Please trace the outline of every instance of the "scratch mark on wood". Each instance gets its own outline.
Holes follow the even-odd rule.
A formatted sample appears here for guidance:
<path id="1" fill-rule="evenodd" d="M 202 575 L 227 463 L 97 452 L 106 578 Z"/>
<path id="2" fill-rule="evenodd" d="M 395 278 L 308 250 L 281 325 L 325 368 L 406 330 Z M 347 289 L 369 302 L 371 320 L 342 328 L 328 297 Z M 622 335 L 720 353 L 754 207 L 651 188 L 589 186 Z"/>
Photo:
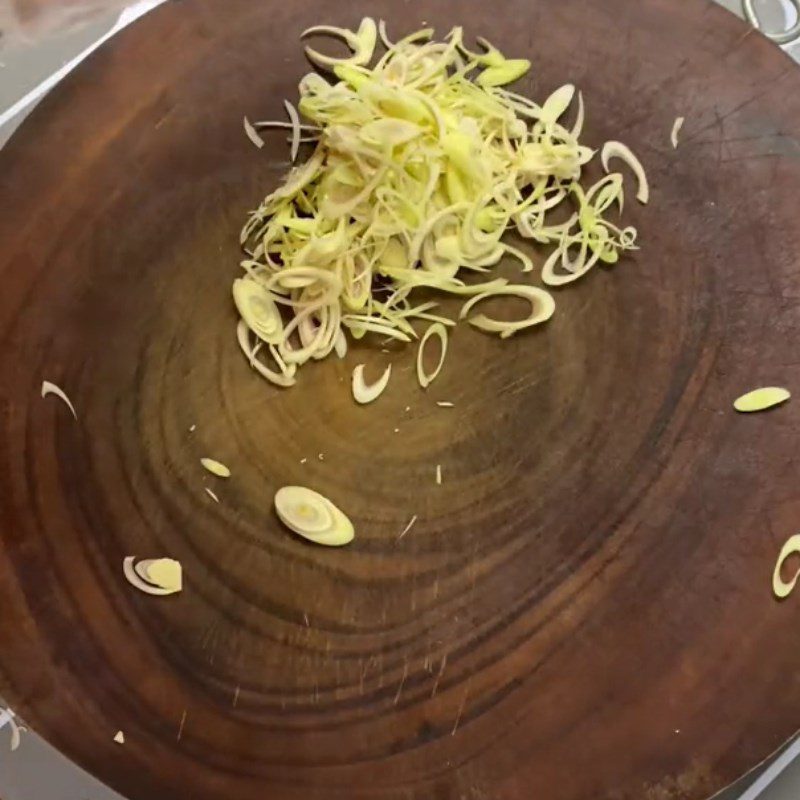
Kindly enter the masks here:
<path id="1" fill-rule="evenodd" d="M 394 699 L 393 705 L 397 705 L 400 699 L 404 685 L 408 675 L 408 662 L 406 661 L 404 665 L 404 668 L 401 680 L 398 687 L 397 692 Z"/>
<path id="2" fill-rule="evenodd" d="M 439 671 L 435 680 L 431 695 L 431 699 L 434 697 L 438 689 L 439 684 L 443 674 L 446 667 L 447 659 L 447 654 L 445 654 L 442 659 Z"/>
<path id="3" fill-rule="evenodd" d="M 179 729 L 177 735 L 177 739 L 178 743 L 181 740 L 184 728 L 187 715 L 186 709 L 184 710 L 181 719 Z"/>
<path id="4" fill-rule="evenodd" d="M 451 736 L 455 735 L 460 723 L 464 711 L 470 688 L 470 683 L 468 682 L 465 688 L 464 694 L 451 732 Z"/>
<path id="5" fill-rule="evenodd" d="M 232 704 L 234 708 L 237 706 L 240 692 L 240 686 L 237 685 L 233 698 L 233 702 Z"/>

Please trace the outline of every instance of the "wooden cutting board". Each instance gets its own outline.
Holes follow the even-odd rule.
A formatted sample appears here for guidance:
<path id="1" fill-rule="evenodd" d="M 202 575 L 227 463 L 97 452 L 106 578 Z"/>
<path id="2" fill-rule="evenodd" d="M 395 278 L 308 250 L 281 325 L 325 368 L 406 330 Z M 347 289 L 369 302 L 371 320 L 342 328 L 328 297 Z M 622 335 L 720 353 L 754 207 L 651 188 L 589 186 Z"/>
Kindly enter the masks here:
<path id="1" fill-rule="evenodd" d="M 186 0 L 169 3 L 102 48 L 44 101 L 0 155 L 0 467 L 0 692 L 33 727 L 80 764 L 134 800 L 530 800 L 692 800 L 712 794 L 764 758 L 800 726 L 800 595 L 778 604 L 771 595 L 771 573 L 780 544 L 800 525 L 800 403 L 760 416 L 736 416 L 734 397 L 761 384 L 800 389 L 800 71 L 777 48 L 707 1 L 575 0 L 304 2 Z M 229 284 L 238 272 L 238 232 L 247 213 L 288 169 L 284 135 L 272 134 L 261 152 L 246 141 L 240 120 L 279 116 L 306 68 L 297 35 L 313 22 L 354 26 L 365 13 L 387 19 L 390 32 L 406 32 L 427 21 L 443 32 L 455 23 L 535 62 L 520 90 L 538 99 L 569 80 L 585 92 L 590 145 L 621 137 L 643 158 L 654 188 L 647 208 L 630 201 L 626 218 L 640 228 L 641 252 L 558 293 L 556 317 L 542 329 L 506 342 L 459 328 L 440 379 L 424 394 L 415 383 L 413 348 L 387 356 L 376 347 L 303 369 L 297 387 L 281 393 L 254 375 L 237 349 Z M 307 484 L 332 497 L 355 521 L 359 537 L 341 552 L 310 547 L 282 530 L 270 507 L 276 487 Z M 121 560 L 128 555 L 177 557 L 186 571 L 184 593 L 164 600 L 140 594 L 122 579 Z M 374 407 L 355 406 L 347 383 L 354 363 L 381 365 L 394 363 L 391 387 Z M 78 421 L 55 398 L 39 399 L 41 380 L 55 381 L 73 398 Z M 222 482 L 201 470 L 204 455 L 226 462 L 234 476 Z M 675 117 L 687 117 L 679 148 L 669 145 Z"/>

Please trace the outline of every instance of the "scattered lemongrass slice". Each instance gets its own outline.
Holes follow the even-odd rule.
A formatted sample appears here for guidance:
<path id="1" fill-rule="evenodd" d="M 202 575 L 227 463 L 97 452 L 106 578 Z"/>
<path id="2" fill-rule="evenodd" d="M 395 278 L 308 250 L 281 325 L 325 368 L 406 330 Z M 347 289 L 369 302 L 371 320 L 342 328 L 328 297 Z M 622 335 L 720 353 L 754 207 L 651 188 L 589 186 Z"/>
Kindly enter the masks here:
<path id="1" fill-rule="evenodd" d="M 242 351 L 247 357 L 251 367 L 272 383 L 281 387 L 288 387 L 293 386 L 296 382 L 294 375 L 295 365 L 290 365 L 285 372 L 277 372 L 271 369 L 256 358 L 257 350 L 251 347 L 248 340 L 249 326 L 241 319 L 237 326 L 237 340 Z"/>
<path id="2" fill-rule="evenodd" d="M 642 204 L 646 204 L 649 199 L 649 185 L 645 171 L 640 161 L 628 147 L 622 143 L 617 141 L 610 141 L 605 143 L 601 151 L 601 161 L 605 171 L 609 172 L 609 161 L 613 158 L 618 158 L 628 165 L 634 173 L 638 182 L 638 190 L 636 196 L 637 200 Z"/>
<path id="3" fill-rule="evenodd" d="M 200 461 L 201 465 L 210 473 L 222 478 L 227 478 L 231 476 L 231 472 L 229 468 L 220 462 L 210 458 L 202 458 Z"/>
<path id="4" fill-rule="evenodd" d="M 364 364 L 359 364 L 354 369 L 352 375 L 352 391 L 354 399 L 360 404 L 367 404 L 372 402 L 380 396 L 387 387 L 391 373 L 391 364 L 389 364 L 379 379 L 372 384 L 368 385 L 364 379 Z"/>
<path id="5" fill-rule="evenodd" d="M 121 745 L 125 743 L 125 737 L 123 731 L 119 730 L 113 738 L 113 741 Z"/>
<path id="6" fill-rule="evenodd" d="M 288 115 L 292 126 L 292 135 L 290 153 L 290 157 L 292 164 L 296 161 L 299 150 L 301 134 L 301 125 L 298 113 L 293 104 L 284 99 L 284 105 Z"/>
<path id="7" fill-rule="evenodd" d="M 453 408 L 455 404 L 449 401 L 437 401 L 437 406 L 444 408 Z"/>
<path id="8" fill-rule="evenodd" d="M 324 496 L 306 487 L 286 486 L 276 492 L 274 500 L 275 509 L 282 522 L 295 533 L 317 544 L 328 546 L 342 546 L 352 541 L 354 537 L 354 528 L 347 516 Z"/>
<path id="9" fill-rule="evenodd" d="M 501 338 L 508 338 L 523 329 L 540 324 L 550 319 L 555 309 L 555 303 L 552 297 L 548 292 L 533 286 L 511 285 L 473 297 L 465 303 L 460 312 L 460 319 L 464 319 L 476 304 L 489 298 L 500 296 L 514 296 L 529 300 L 531 305 L 531 313 L 529 317 L 518 321 L 502 321 L 494 320 L 482 314 L 477 315 L 467 320 L 471 325 L 482 330 L 493 333 L 499 333 Z"/>
<path id="10" fill-rule="evenodd" d="M 164 596 L 177 593 L 180 589 L 171 588 L 167 589 L 152 585 L 141 578 L 135 568 L 136 556 L 128 556 L 123 561 L 123 571 L 126 578 L 130 584 L 144 593 L 157 596 Z"/>
<path id="11" fill-rule="evenodd" d="M 281 316 L 273 295 L 261 284 L 248 277 L 234 279 L 232 290 L 234 302 L 242 319 L 250 330 L 260 339 L 269 344 L 280 344 L 284 339 L 284 328 Z"/>
<path id="12" fill-rule="evenodd" d="M 243 119 L 243 124 L 246 135 L 255 146 L 260 149 L 264 147 L 265 143 L 263 139 L 246 116 Z"/>
<path id="13" fill-rule="evenodd" d="M 159 559 L 143 559 L 135 565 L 136 573 L 144 580 L 153 585 L 163 589 L 167 589 L 177 592 L 182 591 L 182 568 L 180 562 L 167 558 Z"/>
<path id="14" fill-rule="evenodd" d="M 0 730 L 7 724 L 10 728 L 11 732 L 10 741 L 10 749 L 12 752 L 17 750 L 21 742 L 20 727 L 17 723 L 15 717 L 15 712 L 9 708 L 0 709 Z"/>
<path id="15" fill-rule="evenodd" d="M 671 132 L 670 139 L 673 149 L 677 149 L 678 145 L 678 140 L 679 134 L 684 122 L 685 118 L 683 117 L 677 117 L 674 122 Z"/>
<path id="16" fill-rule="evenodd" d="M 782 599 L 788 597 L 794 589 L 800 576 L 800 569 L 797 570 L 791 580 L 787 582 L 783 580 L 781 573 L 784 564 L 789 557 L 796 554 L 800 554 L 800 534 L 796 534 L 788 539 L 782 548 L 775 566 L 773 577 L 773 592 L 777 598 Z"/>
<path id="17" fill-rule="evenodd" d="M 439 322 L 435 322 L 428 327 L 421 339 L 418 348 L 416 368 L 418 380 L 422 388 L 426 388 L 433 382 L 440 372 L 444 363 L 447 351 L 448 343 L 447 328 Z M 423 365 L 425 345 L 432 336 L 437 336 L 441 344 L 441 350 L 438 363 L 434 370 L 430 373 L 426 373 Z"/>
<path id="18" fill-rule="evenodd" d="M 789 391 L 783 388 L 777 387 L 764 387 L 749 392 L 736 399 L 733 405 L 736 410 L 743 413 L 749 413 L 763 411 L 783 403 L 790 399 L 791 395 Z"/>
<path id="19" fill-rule="evenodd" d="M 437 485 L 441 485 L 442 483 L 442 472 L 441 465 L 437 463 L 436 472 L 436 481 Z"/>
<path id="20" fill-rule="evenodd" d="M 413 515 L 412 517 L 401 532 L 397 537 L 398 542 L 400 540 L 409 532 L 416 522 L 418 518 L 417 515 Z"/>
<path id="21" fill-rule="evenodd" d="M 218 503 L 220 502 L 219 498 L 215 492 L 211 489 L 208 487 L 204 487 L 205 492 L 209 495 L 214 502 Z"/>
<path id="22" fill-rule="evenodd" d="M 320 34 L 335 36 L 344 40 L 354 54 L 348 58 L 339 58 L 326 56 L 309 47 L 304 48 L 308 59 L 318 66 L 325 68 L 331 68 L 337 65 L 351 64 L 356 65 L 366 65 L 372 57 L 377 40 L 377 25 L 372 18 L 367 17 L 362 20 L 357 33 L 346 29 L 323 25 L 314 26 L 307 29 L 301 34 L 301 38 L 311 35 Z"/>
<path id="23" fill-rule="evenodd" d="M 64 391 L 57 385 L 48 381 L 43 381 L 41 388 L 41 397 L 44 398 L 51 394 L 55 395 L 66 404 L 75 419 L 77 420 L 77 415 L 74 407 L 71 401 Z"/>

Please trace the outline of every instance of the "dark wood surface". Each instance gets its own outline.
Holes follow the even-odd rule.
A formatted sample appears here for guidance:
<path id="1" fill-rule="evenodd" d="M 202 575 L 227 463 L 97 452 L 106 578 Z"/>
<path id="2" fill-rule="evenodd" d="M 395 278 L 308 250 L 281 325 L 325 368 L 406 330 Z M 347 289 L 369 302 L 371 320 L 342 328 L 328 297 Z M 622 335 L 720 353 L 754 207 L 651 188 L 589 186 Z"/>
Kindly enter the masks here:
<path id="1" fill-rule="evenodd" d="M 765 757 L 800 726 L 800 598 L 777 604 L 770 594 L 773 559 L 800 519 L 800 403 L 752 418 L 734 415 L 731 400 L 759 384 L 800 388 L 800 73 L 791 61 L 733 17 L 707 2 L 550 0 L 333 3 L 187 0 L 164 6 L 104 47 L 44 101 L 0 155 L 0 515 L 0 691 L 25 720 L 73 759 L 134 800 L 400 800 L 635 800 L 692 800 L 710 795 Z M 241 220 L 287 168 L 281 135 L 258 153 L 242 135 L 241 116 L 277 116 L 305 68 L 297 35 L 311 23 L 353 24 L 366 12 L 388 18 L 390 31 L 406 31 L 426 20 L 443 29 L 459 22 L 536 65 L 522 90 L 537 97 L 570 80 L 586 93 L 589 143 L 620 137 L 641 154 L 654 186 L 648 208 L 629 204 L 628 219 L 640 227 L 642 252 L 559 293 L 557 315 L 545 329 L 504 342 L 459 328 L 443 375 L 426 395 L 416 387 L 411 349 L 391 357 L 396 369 L 389 391 L 374 407 L 358 408 L 349 397 L 348 374 L 357 359 L 383 365 L 386 355 L 367 351 L 304 369 L 295 390 L 275 391 L 249 370 L 236 346 L 229 286 L 236 273 Z M 282 531 L 270 508 L 274 489 L 291 482 L 311 485 L 334 499 L 355 521 L 359 538 L 342 552 L 309 547 Z M 121 561 L 127 555 L 178 557 L 185 567 L 185 591 L 167 600 L 140 595 L 122 579 Z M 78 407 L 78 423 L 56 399 L 37 396 L 43 378 L 61 384 Z M 201 471 L 203 455 L 228 463 L 234 477 L 222 483 Z M 668 136 L 676 115 L 687 117 L 680 148 L 673 152 Z M 400 542 L 396 536 L 414 513 L 420 520 Z"/>

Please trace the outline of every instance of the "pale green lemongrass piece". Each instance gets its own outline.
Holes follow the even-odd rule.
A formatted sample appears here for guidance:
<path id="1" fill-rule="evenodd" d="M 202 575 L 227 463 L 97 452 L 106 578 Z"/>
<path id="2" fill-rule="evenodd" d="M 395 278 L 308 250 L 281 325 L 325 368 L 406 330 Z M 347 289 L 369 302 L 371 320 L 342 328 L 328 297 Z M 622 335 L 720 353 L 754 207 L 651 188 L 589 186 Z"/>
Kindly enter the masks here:
<path id="1" fill-rule="evenodd" d="M 217 477 L 226 478 L 231 477 L 231 471 L 226 465 L 216 460 L 205 457 L 200 459 L 201 465 L 209 472 Z"/>
<path id="2" fill-rule="evenodd" d="M 306 487 L 294 486 L 285 486 L 276 492 L 274 500 L 275 509 L 281 521 L 293 532 L 315 543 L 327 546 L 342 546 L 352 541 L 354 537 L 354 528 L 350 520 L 326 497 Z"/>
<path id="3" fill-rule="evenodd" d="M 794 589 L 800 576 L 800 568 L 797 569 L 792 577 L 789 581 L 784 581 L 782 574 L 784 564 L 791 556 L 800 554 L 800 534 L 796 534 L 789 538 L 783 546 L 777 560 L 773 575 L 773 591 L 776 597 L 780 599 L 784 599 L 789 596 Z"/>
<path id="4" fill-rule="evenodd" d="M 763 387 L 749 392 L 736 399 L 734 403 L 734 408 L 738 411 L 744 413 L 749 413 L 763 411 L 772 408 L 785 402 L 790 399 L 791 395 L 787 389 L 778 387 Z"/>
<path id="5" fill-rule="evenodd" d="M 391 364 L 388 365 L 378 380 L 371 384 L 367 384 L 364 377 L 364 373 L 365 365 L 359 364 L 354 369 L 352 375 L 352 394 L 357 403 L 362 404 L 367 404 L 372 402 L 378 398 L 387 387 L 391 374 Z"/>
<path id="6" fill-rule="evenodd" d="M 447 329 L 442 323 L 434 322 L 425 332 L 420 341 L 417 354 L 416 368 L 418 380 L 422 388 L 427 388 L 438 376 L 444 364 L 448 347 L 448 338 Z M 440 341 L 440 352 L 439 359 L 436 366 L 431 372 L 427 372 L 424 367 L 424 356 L 426 344 L 435 335 Z"/>
<path id="7" fill-rule="evenodd" d="M 500 296 L 514 296 L 528 300 L 531 305 L 531 314 L 522 320 L 512 321 L 504 321 L 494 320 L 482 314 L 466 319 L 470 324 L 481 330 L 492 333 L 498 333 L 501 338 L 508 338 L 521 330 L 543 323 L 551 318 L 555 310 L 555 303 L 552 297 L 548 292 L 533 286 L 511 285 L 472 298 L 465 303 L 460 314 L 460 319 L 465 319 L 475 305 L 487 299 Z"/>

